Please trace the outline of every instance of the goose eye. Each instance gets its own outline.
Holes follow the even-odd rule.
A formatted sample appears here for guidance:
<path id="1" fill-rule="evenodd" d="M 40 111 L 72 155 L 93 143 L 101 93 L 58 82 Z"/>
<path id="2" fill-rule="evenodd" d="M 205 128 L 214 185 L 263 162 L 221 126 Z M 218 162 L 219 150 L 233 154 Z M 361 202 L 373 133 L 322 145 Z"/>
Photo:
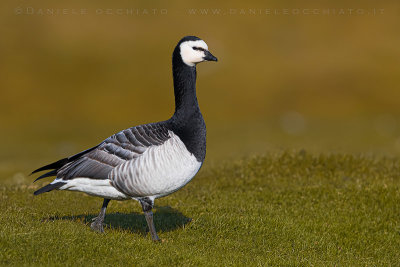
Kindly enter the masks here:
<path id="1" fill-rule="evenodd" d="M 200 47 L 191 47 L 194 49 L 192 50 L 205 51 L 205 49 Z"/>

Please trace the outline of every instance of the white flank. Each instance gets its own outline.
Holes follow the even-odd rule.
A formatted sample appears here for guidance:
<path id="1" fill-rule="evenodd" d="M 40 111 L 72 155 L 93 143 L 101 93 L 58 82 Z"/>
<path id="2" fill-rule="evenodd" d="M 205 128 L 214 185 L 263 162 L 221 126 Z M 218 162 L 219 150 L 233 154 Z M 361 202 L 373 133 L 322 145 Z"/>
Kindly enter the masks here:
<path id="1" fill-rule="evenodd" d="M 121 192 L 116 189 L 110 184 L 110 180 L 107 179 L 105 180 L 85 178 L 73 178 L 75 179 L 67 180 L 57 179 L 51 183 L 61 182 L 65 182 L 66 184 L 60 187 L 59 190 L 79 191 L 87 194 L 104 198 L 112 199 L 117 200 L 130 199 L 130 197 Z"/>
<path id="2" fill-rule="evenodd" d="M 204 57 L 205 57 L 204 51 L 196 50 L 193 49 L 193 47 L 200 47 L 208 51 L 208 47 L 206 43 L 202 40 L 197 40 L 195 41 L 187 41 L 180 44 L 180 51 L 182 59 L 184 63 L 190 66 L 194 66 L 197 63 L 204 61 Z"/>
<path id="3" fill-rule="evenodd" d="M 187 150 L 180 138 L 171 131 L 169 131 L 170 138 L 161 145 L 149 147 L 140 157 L 126 162 L 114 168 L 110 175 L 113 185 L 132 197 L 145 197 L 143 196 L 158 198 L 174 192 L 184 186 L 193 178 L 200 168 L 202 163 L 197 161 L 196 157 Z"/>

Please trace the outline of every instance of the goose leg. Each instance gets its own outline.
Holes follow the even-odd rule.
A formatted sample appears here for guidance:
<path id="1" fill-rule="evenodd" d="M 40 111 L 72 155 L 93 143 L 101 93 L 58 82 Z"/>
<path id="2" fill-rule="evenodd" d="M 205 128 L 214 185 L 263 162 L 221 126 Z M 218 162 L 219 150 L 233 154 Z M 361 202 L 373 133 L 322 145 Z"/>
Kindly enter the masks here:
<path id="1" fill-rule="evenodd" d="M 154 204 L 154 200 L 149 198 L 144 198 L 139 200 L 142 206 L 142 209 L 144 213 L 148 226 L 151 236 L 153 241 L 160 241 L 160 240 L 156 232 L 155 226 L 154 225 L 152 209 Z"/>
<path id="2" fill-rule="evenodd" d="M 104 199 L 102 207 L 100 212 L 98 216 L 92 219 L 93 222 L 91 224 L 91 229 L 97 232 L 103 233 L 104 231 L 103 224 L 106 212 L 107 207 L 110 201 L 110 199 Z"/>

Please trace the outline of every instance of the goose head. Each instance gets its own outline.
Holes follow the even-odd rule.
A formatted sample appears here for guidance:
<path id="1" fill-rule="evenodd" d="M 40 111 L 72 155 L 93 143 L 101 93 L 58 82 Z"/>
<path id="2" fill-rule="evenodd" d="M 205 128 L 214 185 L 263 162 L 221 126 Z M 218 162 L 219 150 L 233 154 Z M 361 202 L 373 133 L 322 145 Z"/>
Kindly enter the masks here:
<path id="1" fill-rule="evenodd" d="M 178 49 L 181 58 L 183 62 L 187 65 L 192 67 L 201 62 L 208 61 L 217 61 L 217 58 L 210 53 L 208 49 L 208 45 L 201 39 L 195 36 L 186 36 L 180 40 L 178 44 L 176 49 Z"/>

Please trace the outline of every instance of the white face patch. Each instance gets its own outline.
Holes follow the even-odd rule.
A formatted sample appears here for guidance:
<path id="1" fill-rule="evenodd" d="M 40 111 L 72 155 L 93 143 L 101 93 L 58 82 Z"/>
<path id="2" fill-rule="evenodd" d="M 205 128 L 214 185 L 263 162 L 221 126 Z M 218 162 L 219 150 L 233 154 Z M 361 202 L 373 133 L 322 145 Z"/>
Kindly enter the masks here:
<path id="1" fill-rule="evenodd" d="M 197 40 L 195 41 L 186 41 L 180 44 L 180 51 L 182 59 L 184 63 L 190 66 L 194 66 L 197 63 L 204 61 L 205 53 L 201 50 L 196 50 L 192 48 L 200 48 L 208 51 L 208 47 L 206 43 L 202 40 Z"/>

